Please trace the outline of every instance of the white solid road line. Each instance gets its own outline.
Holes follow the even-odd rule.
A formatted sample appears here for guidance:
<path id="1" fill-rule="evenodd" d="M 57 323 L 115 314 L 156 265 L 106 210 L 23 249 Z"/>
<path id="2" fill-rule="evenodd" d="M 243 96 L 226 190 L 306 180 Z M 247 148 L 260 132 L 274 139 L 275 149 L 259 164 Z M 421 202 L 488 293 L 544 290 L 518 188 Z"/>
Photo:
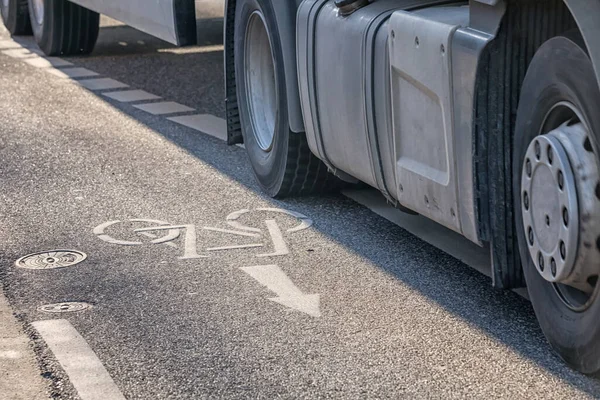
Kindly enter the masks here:
<path id="1" fill-rule="evenodd" d="M 194 115 L 175 117 L 168 118 L 169 120 L 209 135 L 221 140 L 225 141 L 227 140 L 226 125 L 226 121 L 213 115 L 207 114 L 200 114 L 198 115 Z"/>
<path id="2" fill-rule="evenodd" d="M 195 111 L 194 109 L 178 103 L 169 101 L 164 102 L 152 103 L 147 104 L 135 105 L 133 106 L 137 108 L 154 115 L 161 115 Z"/>
<path id="3" fill-rule="evenodd" d="M 268 231 L 272 239 L 274 250 L 272 253 L 258 254 L 257 257 L 266 257 L 279 256 L 289 254 L 289 250 L 286 244 L 279 226 L 275 220 L 271 219 L 265 221 L 267 226 Z"/>
<path id="4" fill-rule="evenodd" d="M 72 68 L 56 69 L 51 68 L 46 70 L 48 72 L 56 76 L 63 78 L 75 78 L 88 77 L 97 76 L 100 74 L 85 68 L 76 67 Z"/>
<path id="5" fill-rule="evenodd" d="M 83 400 L 124 400 L 125 398 L 120 391 L 94 352 L 85 340 L 67 320 L 58 319 L 33 322 L 33 326 L 40 334 L 68 376 L 79 396 Z"/>
<path id="6" fill-rule="evenodd" d="M 29 58 L 22 60 L 26 63 L 37 68 L 47 68 L 56 67 L 73 66 L 72 63 L 60 58 L 54 57 L 36 57 L 34 58 Z"/>
<path id="7" fill-rule="evenodd" d="M 125 88 L 130 87 L 126 84 L 110 78 L 99 78 L 97 79 L 88 79 L 76 81 L 81 85 L 86 88 L 93 91 L 102 90 L 112 89 Z"/>
<path id="8" fill-rule="evenodd" d="M 102 94 L 105 96 L 120 102 L 125 102 L 123 103 L 132 102 L 150 100 L 155 100 L 160 99 L 160 97 L 142 90 L 127 90 L 125 91 L 107 92 Z"/>

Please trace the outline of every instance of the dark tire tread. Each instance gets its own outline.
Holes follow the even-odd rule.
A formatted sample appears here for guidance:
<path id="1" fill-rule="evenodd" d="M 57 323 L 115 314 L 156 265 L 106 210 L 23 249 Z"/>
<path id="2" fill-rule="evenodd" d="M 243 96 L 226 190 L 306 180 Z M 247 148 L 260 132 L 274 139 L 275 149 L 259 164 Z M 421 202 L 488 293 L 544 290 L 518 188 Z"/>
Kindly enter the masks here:
<path id="1" fill-rule="evenodd" d="M 31 35 L 32 31 L 30 21 L 28 6 L 28 0 L 12 0 L 16 5 L 16 9 L 12 15 L 7 15 L 9 10 L 4 10 L 3 15 L 4 24 L 7 29 L 11 34 L 16 36 L 23 35 Z"/>
<path id="2" fill-rule="evenodd" d="M 329 172 L 326 166 L 311 151 L 309 147 L 304 133 L 296 133 L 290 132 L 289 137 L 287 161 L 284 175 L 280 189 L 275 197 L 280 198 L 301 195 L 318 194 L 338 190 L 343 186 L 341 181 Z"/>
<path id="3" fill-rule="evenodd" d="M 38 45 L 47 56 L 88 54 L 92 52 L 98 37 L 99 29 L 99 14 L 95 12 L 65 0 L 49 0 L 47 3 L 50 8 L 48 17 L 46 23 L 50 23 L 51 27 L 42 27 L 44 31 L 38 41 Z"/>

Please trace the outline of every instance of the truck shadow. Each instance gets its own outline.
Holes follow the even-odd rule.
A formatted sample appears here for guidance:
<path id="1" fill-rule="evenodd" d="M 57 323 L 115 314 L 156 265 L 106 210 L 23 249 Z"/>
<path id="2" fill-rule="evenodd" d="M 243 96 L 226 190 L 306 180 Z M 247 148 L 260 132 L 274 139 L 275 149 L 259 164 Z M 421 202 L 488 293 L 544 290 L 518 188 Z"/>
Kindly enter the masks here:
<path id="1" fill-rule="evenodd" d="M 570 370 L 552 351 L 539 328 L 530 303 L 515 293 L 494 290 L 488 278 L 342 195 L 330 195 L 325 197 L 308 197 L 283 201 L 270 200 L 276 205 L 302 212 L 315 220 L 314 228 L 375 266 L 500 343 L 576 388 L 593 396 L 600 396 L 600 382 Z M 194 108 L 200 112 L 224 117 L 222 49 L 210 38 L 222 35 L 222 21 L 207 25 L 207 40 L 198 47 L 179 49 L 127 27 L 122 26 L 103 28 L 97 49 L 90 57 L 69 59 L 76 64 L 127 84 L 133 88 L 140 89 Z M 253 177 L 243 149 L 228 146 L 222 142 L 173 123 L 165 123 L 164 118 L 146 114 L 128 104 L 115 102 L 96 92 L 91 92 L 122 112 L 131 116 L 182 149 L 250 190 L 263 196 Z M 412 254 L 399 260 L 398 248 L 410 242 Z M 361 227 L 349 227 L 346 223 L 349 219 L 362 221 Z M 339 221 L 331 224 L 319 224 L 319 219 Z"/>
<path id="2" fill-rule="evenodd" d="M 103 26 L 101 27 L 99 37 L 92 56 L 106 56 L 129 55 L 153 52 L 176 48 L 176 46 L 110 19 L 102 17 Z M 223 45 L 223 18 L 208 18 L 195 21 L 197 24 L 197 46 L 201 46 Z"/>

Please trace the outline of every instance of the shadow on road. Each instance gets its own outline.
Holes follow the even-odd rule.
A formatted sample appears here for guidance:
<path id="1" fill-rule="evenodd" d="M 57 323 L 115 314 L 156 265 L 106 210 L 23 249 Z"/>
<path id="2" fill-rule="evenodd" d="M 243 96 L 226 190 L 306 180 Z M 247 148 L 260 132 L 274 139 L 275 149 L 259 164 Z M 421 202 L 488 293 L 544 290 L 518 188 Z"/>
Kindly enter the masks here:
<path id="1" fill-rule="evenodd" d="M 335 212 L 352 214 L 357 218 L 368 221 L 362 228 L 360 238 L 345 228 L 343 217 L 336 224 L 320 225 L 316 217 L 314 228 L 334 241 L 356 253 L 366 260 L 463 320 L 571 385 L 594 396 L 600 394 L 600 382 L 570 370 L 555 356 L 539 328 L 531 306 L 528 301 L 513 293 L 492 289 L 489 279 L 435 248 L 408 234 L 404 230 L 344 197 L 335 195 L 328 197 L 311 197 L 282 201 L 271 200 L 274 204 L 299 211 L 313 217 L 324 212 L 321 205 L 330 200 L 336 204 Z M 122 26 L 103 28 L 97 50 L 88 58 L 71 58 L 74 63 L 130 85 L 197 109 L 202 113 L 209 113 L 223 117 L 223 77 L 222 50 L 213 48 L 222 34 L 222 21 L 213 21 L 206 24 L 206 41 L 193 48 L 179 49 L 130 28 Z M 189 134 L 181 135 L 167 125 L 156 127 L 151 116 L 146 118 L 130 105 L 114 102 L 98 93 L 93 93 L 125 114 L 134 115 L 136 119 L 192 155 L 251 190 L 260 194 L 260 190 L 253 180 L 249 167 L 242 171 L 226 160 L 246 156 L 241 148 L 227 147 L 224 143 L 189 130 Z M 413 264 L 400 264 L 397 260 L 398 243 L 407 241 L 417 243 Z M 215 143 L 206 147 L 207 139 Z M 368 246 L 363 243 L 378 244 Z"/>

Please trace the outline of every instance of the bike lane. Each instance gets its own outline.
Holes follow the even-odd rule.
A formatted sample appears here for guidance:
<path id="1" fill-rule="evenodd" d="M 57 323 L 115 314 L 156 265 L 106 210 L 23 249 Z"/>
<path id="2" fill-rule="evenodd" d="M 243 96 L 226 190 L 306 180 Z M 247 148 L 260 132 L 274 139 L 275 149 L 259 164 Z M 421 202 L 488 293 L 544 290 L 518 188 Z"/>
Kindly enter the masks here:
<path id="1" fill-rule="evenodd" d="M 580 398 L 596 393 L 596 383 L 573 373 L 552 356 L 539 331 L 528 302 L 513 294 L 491 290 L 488 279 L 342 196 L 276 201 L 265 198 L 256 186 L 242 149 L 196 134 L 171 122 L 108 104 L 78 86 L 28 70 L 26 80 L 20 66 L 2 58 L 0 113 L 3 117 L 0 152 L 3 188 L 0 212 L 3 217 L 1 267 L 10 302 L 25 321 L 41 328 L 34 335 L 42 368 L 54 378 L 56 392 L 65 397 L 75 394 L 58 359 L 61 345 L 42 338 L 50 329 L 36 322 L 66 320 L 99 359 L 113 383 L 126 398 L 281 397 L 536 397 Z M 41 265 L 57 264 L 58 268 L 20 268 L 14 263 L 25 255 L 47 251 Z M 78 336 L 70 331 L 69 336 L 83 349 Z"/>

